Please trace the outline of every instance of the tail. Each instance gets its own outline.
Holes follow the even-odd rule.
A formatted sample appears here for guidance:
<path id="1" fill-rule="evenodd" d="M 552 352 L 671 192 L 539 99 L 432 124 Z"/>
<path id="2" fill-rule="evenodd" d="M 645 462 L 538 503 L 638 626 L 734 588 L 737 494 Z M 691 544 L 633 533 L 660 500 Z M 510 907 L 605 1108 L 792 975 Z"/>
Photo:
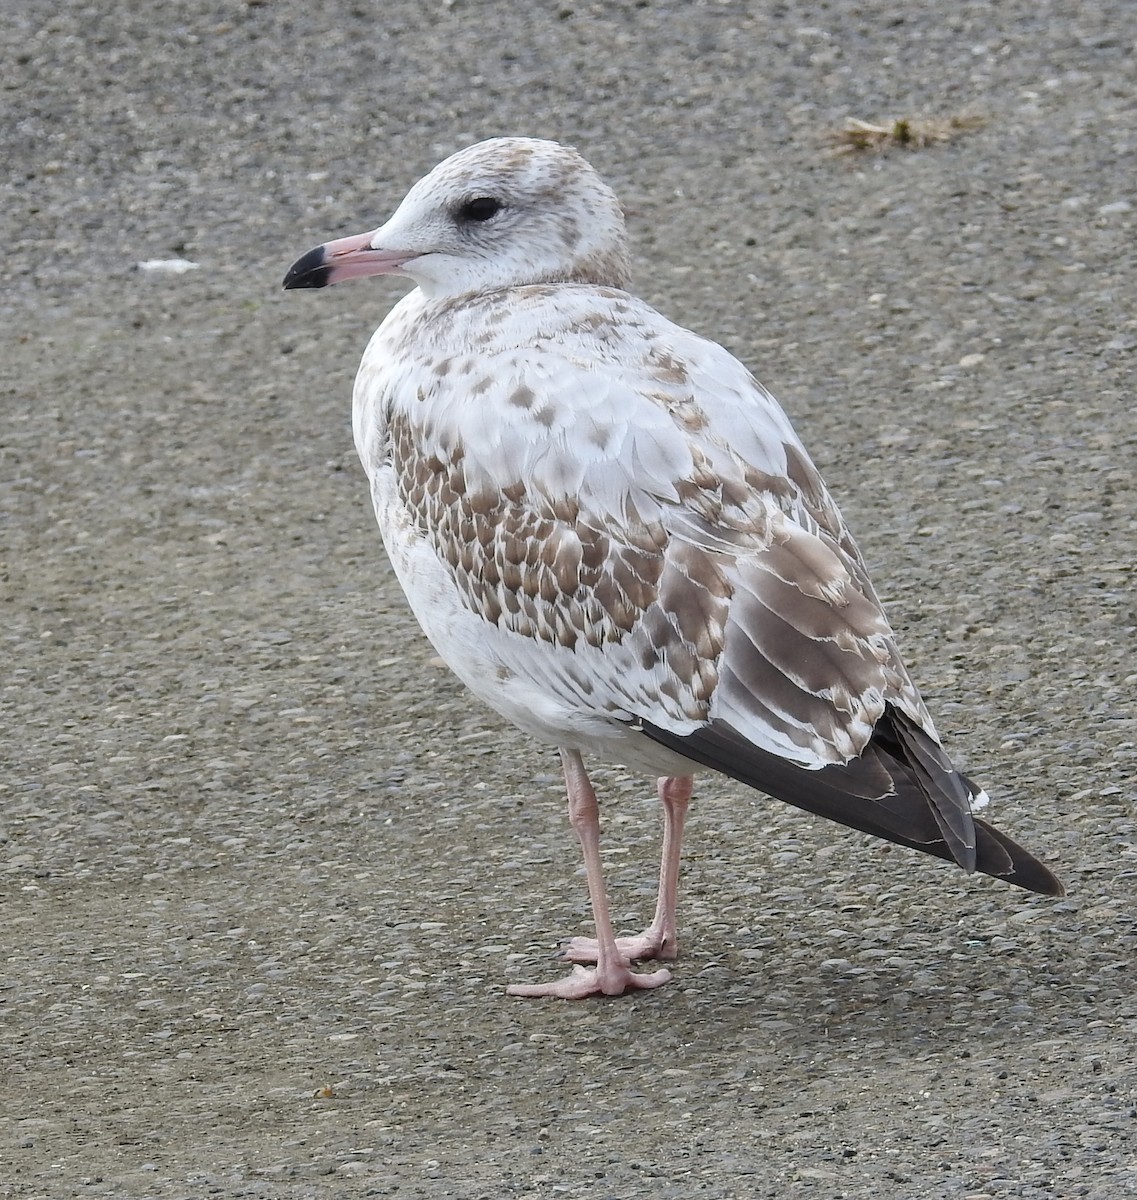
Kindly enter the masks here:
<path id="1" fill-rule="evenodd" d="M 1053 896 L 1065 895 L 1063 885 L 1040 861 L 1006 835 L 971 813 L 971 801 L 984 793 L 968 779 L 954 770 L 941 746 L 901 711 L 888 705 L 864 751 L 855 760 L 810 771 L 755 746 L 726 723 L 716 720 L 684 737 L 645 723 L 642 731 L 652 739 L 696 763 L 709 767 L 785 802 L 850 827 L 993 876 L 1030 891 Z"/>

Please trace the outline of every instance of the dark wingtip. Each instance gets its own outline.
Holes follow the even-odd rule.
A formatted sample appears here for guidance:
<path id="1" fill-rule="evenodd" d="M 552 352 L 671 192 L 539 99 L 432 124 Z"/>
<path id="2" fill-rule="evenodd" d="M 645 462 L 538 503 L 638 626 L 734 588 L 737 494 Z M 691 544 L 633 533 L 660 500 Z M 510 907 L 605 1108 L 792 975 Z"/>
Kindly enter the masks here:
<path id="1" fill-rule="evenodd" d="M 892 724 L 880 724 L 876 735 L 860 758 L 810 771 L 755 746 L 723 720 L 714 720 L 693 733 L 681 736 L 644 722 L 642 728 L 646 736 L 691 760 L 727 775 L 786 802 L 858 830 L 951 861 L 960 862 L 959 850 L 945 839 L 942 816 L 933 809 L 923 784 L 911 765 L 899 757 L 905 749 Z M 971 818 L 975 832 L 974 861 L 961 864 L 1028 890 L 1055 897 L 1066 894 L 1062 884 L 1050 870 L 1009 837 L 977 817 Z M 964 776 L 957 776 L 964 789 L 980 790 Z M 925 747 L 923 768 L 933 765 L 931 751 Z"/>
<path id="2" fill-rule="evenodd" d="M 1008 836 L 976 817 L 975 822 L 977 837 L 978 869 L 1015 885 L 1040 894 L 1058 897 L 1066 895 L 1064 885 L 1048 868 Z"/>
<path id="3" fill-rule="evenodd" d="M 327 286 L 329 282 L 330 268 L 326 263 L 325 247 L 321 245 L 310 250 L 293 263 L 284 277 L 282 287 L 287 290 L 303 288 L 321 288 Z"/>

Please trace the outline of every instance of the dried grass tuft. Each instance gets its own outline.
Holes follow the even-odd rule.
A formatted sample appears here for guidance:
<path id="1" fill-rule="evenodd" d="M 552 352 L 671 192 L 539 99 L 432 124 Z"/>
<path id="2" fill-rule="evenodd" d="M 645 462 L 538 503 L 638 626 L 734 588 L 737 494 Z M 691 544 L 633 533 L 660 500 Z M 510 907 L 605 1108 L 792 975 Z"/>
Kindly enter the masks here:
<path id="1" fill-rule="evenodd" d="M 951 141 L 981 126 L 984 118 L 974 116 L 955 116 L 947 118 L 935 118 L 923 119 L 899 118 L 886 125 L 874 124 L 850 117 L 845 129 L 829 134 L 828 141 L 833 152 L 840 155 L 868 152 L 885 153 L 897 148 L 916 150 Z"/>

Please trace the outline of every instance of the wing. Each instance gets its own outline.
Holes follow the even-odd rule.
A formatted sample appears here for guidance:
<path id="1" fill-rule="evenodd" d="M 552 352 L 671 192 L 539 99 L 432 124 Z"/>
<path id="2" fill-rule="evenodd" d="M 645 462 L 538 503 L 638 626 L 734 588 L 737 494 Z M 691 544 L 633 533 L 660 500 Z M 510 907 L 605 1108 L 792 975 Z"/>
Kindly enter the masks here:
<path id="1" fill-rule="evenodd" d="M 514 288 L 510 321 L 499 312 L 502 298 L 480 297 L 442 323 L 431 355 L 418 344 L 397 373 L 401 384 L 388 403 L 384 461 L 393 474 L 401 506 L 444 567 L 463 608 L 484 624 L 498 673 L 563 711 L 566 731 L 585 713 L 635 730 L 691 761 L 715 768 L 800 807 L 976 868 L 976 838 L 967 783 L 953 771 L 900 656 L 855 544 L 811 461 L 776 402 L 726 350 L 675 326 L 625 293 L 595 288 Z M 443 337 L 480 348 L 476 363 L 451 352 Z M 491 704 L 506 686 L 482 687 L 463 675 Z"/>
<path id="2" fill-rule="evenodd" d="M 573 698 L 623 719 L 644 719 L 682 735 L 715 718 L 728 720 L 749 741 L 811 770 L 858 755 L 890 700 L 930 731 L 930 720 L 893 647 L 890 630 L 839 513 L 780 407 L 727 351 L 671 324 L 626 294 L 593 288 L 514 289 L 539 300 L 533 320 L 487 329 L 486 301 L 474 302 L 461 314 L 473 328 L 445 329 L 458 346 L 479 345 L 479 355 L 463 360 L 445 343 L 423 353 L 431 325 L 391 376 L 383 443 L 363 458 L 371 475 L 392 471 L 401 507 L 445 565 L 466 607 L 496 628 L 542 650 L 528 668 L 555 691 L 564 668 L 584 658 L 592 691 Z"/>

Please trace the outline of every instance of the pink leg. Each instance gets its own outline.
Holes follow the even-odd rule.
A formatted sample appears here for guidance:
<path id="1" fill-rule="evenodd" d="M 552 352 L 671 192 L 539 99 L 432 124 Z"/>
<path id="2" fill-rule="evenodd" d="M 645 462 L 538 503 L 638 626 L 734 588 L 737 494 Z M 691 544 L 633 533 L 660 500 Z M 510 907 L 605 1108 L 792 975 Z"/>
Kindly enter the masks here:
<path id="1" fill-rule="evenodd" d="M 597 994 L 618 995 L 627 990 L 659 987 L 670 979 L 670 972 L 663 970 L 642 974 L 634 973 L 617 945 L 611 921 L 601 863 L 599 844 L 600 835 L 598 803 L 579 752 L 561 749 L 561 754 L 568 794 L 569 818 L 582 847 L 597 936 L 596 967 L 590 970 L 577 965 L 572 974 L 548 984 L 510 985 L 507 990 L 510 995 L 532 997 L 552 997 L 575 999 Z"/>
<path id="2" fill-rule="evenodd" d="M 673 960 L 677 957 L 677 933 L 676 910 L 681 847 L 686 816 L 693 787 L 693 777 L 662 777 L 656 782 L 663 813 L 664 829 L 657 903 L 653 922 L 639 936 L 618 938 L 616 944 L 621 955 L 629 962 L 642 959 Z M 565 942 L 560 956 L 574 962 L 597 962 L 598 944 L 595 939 L 577 937 Z"/>

